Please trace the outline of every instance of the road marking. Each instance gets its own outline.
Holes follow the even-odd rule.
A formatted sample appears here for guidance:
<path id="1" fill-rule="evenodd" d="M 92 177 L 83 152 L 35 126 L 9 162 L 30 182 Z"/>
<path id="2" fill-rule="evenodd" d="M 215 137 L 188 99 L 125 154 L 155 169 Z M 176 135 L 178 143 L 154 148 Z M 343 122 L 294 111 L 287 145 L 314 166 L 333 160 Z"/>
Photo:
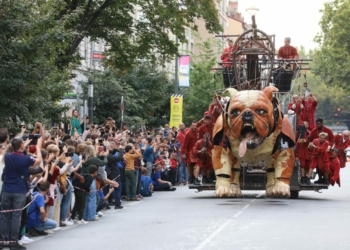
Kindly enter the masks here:
<path id="1" fill-rule="evenodd" d="M 241 209 L 243 210 L 247 209 L 250 205 L 251 204 L 247 204 Z"/>
<path id="2" fill-rule="evenodd" d="M 249 204 L 248 204 L 242 208 L 243 209 L 239 211 L 235 214 L 222 225 L 215 231 L 206 239 L 199 245 L 195 248 L 192 250 L 200 250 L 202 249 L 212 240 L 222 231 L 232 222 L 233 222 L 233 219 L 239 217 L 243 212 L 242 210 L 247 208 L 248 206 L 249 208 Z"/>

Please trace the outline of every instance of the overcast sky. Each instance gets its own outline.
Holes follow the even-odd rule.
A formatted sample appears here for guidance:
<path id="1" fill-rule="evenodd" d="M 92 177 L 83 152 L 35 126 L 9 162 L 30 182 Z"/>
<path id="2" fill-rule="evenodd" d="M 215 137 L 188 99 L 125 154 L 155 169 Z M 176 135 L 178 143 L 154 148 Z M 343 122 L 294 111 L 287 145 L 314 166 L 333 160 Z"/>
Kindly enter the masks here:
<path id="1" fill-rule="evenodd" d="M 276 49 L 283 45 L 283 41 L 285 37 L 291 37 L 291 45 L 296 46 L 304 45 L 308 49 L 317 47 L 317 44 L 313 42 L 313 39 L 320 30 L 319 26 L 319 22 L 322 16 L 319 10 L 322 9 L 325 2 L 330 2 L 330 0 L 292 0 L 288 1 L 284 0 L 238 0 L 238 10 L 243 14 L 245 22 L 251 23 L 251 17 L 245 11 L 247 7 L 254 6 L 259 8 L 259 12 L 256 16 L 257 25 L 259 29 L 269 34 L 276 34 Z"/>

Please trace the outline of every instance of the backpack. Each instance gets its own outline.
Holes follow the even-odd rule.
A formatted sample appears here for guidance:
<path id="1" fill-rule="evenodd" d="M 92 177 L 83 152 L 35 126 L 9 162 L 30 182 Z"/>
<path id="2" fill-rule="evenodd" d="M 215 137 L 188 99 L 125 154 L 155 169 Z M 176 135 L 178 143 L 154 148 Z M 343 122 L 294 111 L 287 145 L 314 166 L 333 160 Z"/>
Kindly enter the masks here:
<path id="1" fill-rule="evenodd" d="M 143 197 L 147 197 L 152 196 L 152 193 L 149 186 L 150 186 L 149 183 L 149 179 L 148 179 L 149 177 L 142 180 L 141 178 L 140 189 L 140 193 Z"/>

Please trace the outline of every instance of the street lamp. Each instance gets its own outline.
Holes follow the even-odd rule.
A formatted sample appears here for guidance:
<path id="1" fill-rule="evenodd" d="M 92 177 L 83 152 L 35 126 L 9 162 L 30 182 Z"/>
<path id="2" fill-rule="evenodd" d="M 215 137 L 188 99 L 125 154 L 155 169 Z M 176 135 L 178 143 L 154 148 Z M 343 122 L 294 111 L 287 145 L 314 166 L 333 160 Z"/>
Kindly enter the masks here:
<path id="1" fill-rule="evenodd" d="M 257 7 L 253 6 L 250 7 L 246 9 L 247 13 L 251 16 L 255 16 L 259 11 L 259 9 Z"/>
<path id="2" fill-rule="evenodd" d="M 255 14 L 256 16 L 259 11 L 259 9 L 257 7 L 253 6 L 250 7 L 246 9 L 246 10 L 248 14 L 252 17 L 252 28 L 255 30 L 257 27 L 255 19 Z"/>

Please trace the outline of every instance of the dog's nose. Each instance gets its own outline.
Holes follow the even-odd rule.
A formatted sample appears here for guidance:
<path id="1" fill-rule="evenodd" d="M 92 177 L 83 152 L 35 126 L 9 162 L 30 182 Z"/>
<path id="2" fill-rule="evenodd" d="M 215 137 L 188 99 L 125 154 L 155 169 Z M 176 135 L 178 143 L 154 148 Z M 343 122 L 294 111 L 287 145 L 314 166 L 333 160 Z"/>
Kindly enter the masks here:
<path id="1" fill-rule="evenodd" d="M 245 122 L 251 122 L 253 120 L 253 116 L 252 112 L 248 110 L 249 111 L 245 111 L 242 116 L 242 120 Z"/>

